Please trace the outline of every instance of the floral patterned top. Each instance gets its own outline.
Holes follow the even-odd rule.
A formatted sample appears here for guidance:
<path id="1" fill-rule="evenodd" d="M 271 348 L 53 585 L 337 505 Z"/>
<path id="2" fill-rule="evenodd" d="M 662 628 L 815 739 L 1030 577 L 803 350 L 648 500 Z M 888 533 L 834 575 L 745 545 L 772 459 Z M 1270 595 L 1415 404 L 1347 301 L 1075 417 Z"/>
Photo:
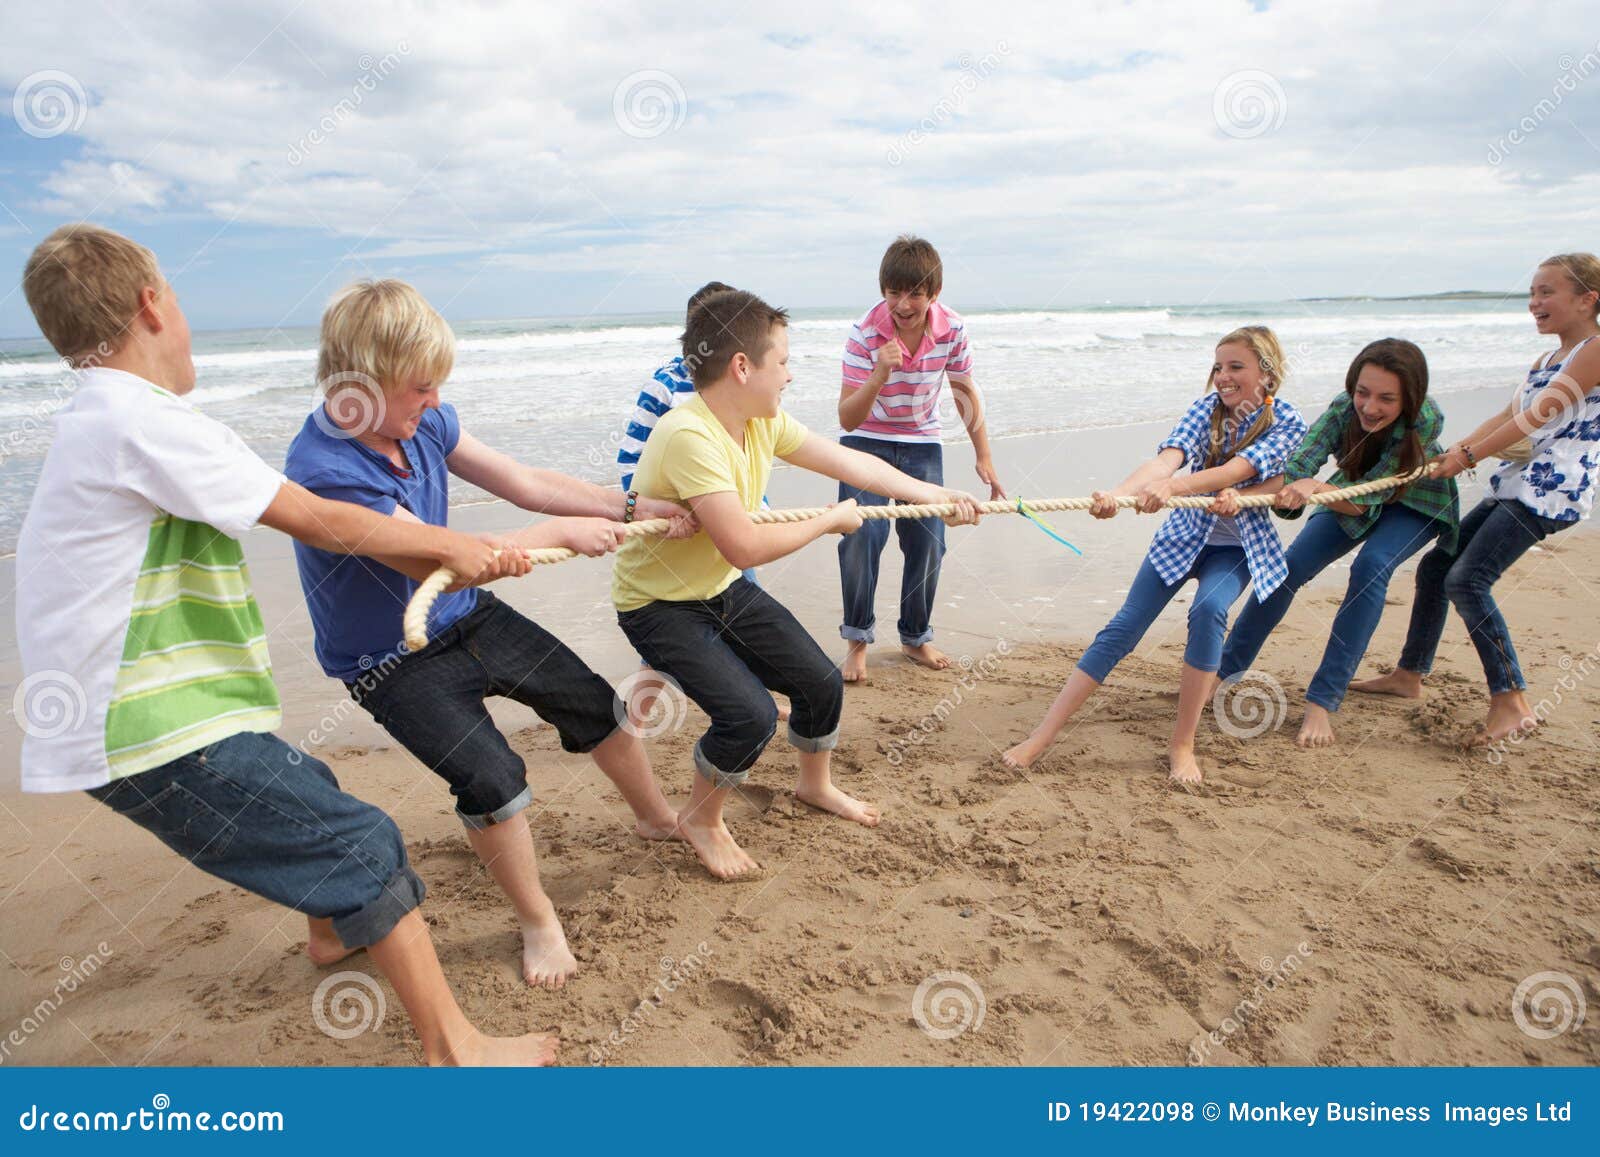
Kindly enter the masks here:
<path id="1" fill-rule="evenodd" d="M 1577 407 L 1564 407 L 1561 413 L 1531 434 L 1533 457 L 1526 463 L 1507 462 L 1490 477 L 1490 488 L 1497 500 L 1517 500 L 1534 512 L 1560 522 L 1577 522 L 1589 516 L 1593 509 L 1597 474 L 1600 470 L 1600 388 L 1590 389 Z M 1575 346 L 1564 361 L 1552 364 L 1548 356 L 1542 366 L 1531 371 L 1516 397 L 1516 405 L 1523 409 L 1569 363 L 1579 350 L 1596 338 L 1591 337 Z"/>

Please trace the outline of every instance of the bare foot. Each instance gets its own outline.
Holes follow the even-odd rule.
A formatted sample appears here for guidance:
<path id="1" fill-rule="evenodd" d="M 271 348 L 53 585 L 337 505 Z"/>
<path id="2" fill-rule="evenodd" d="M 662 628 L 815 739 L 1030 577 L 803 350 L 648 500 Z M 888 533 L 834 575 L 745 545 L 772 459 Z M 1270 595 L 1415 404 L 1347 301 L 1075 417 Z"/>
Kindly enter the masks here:
<path id="1" fill-rule="evenodd" d="M 1303 748 L 1319 748 L 1333 745 L 1335 737 L 1331 724 L 1331 717 L 1326 709 L 1314 704 L 1307 704 L 1305 717 L 1300 731 L 1296 739 L 1297 745 Z"/>
<path id="2" fill-rule="evenodd" d="M 777 712 L 777 717 L 780 722 L 785 722 L 789 720 L 791 715 L 791 709 L 788 703 L 774 697 L 774 701 Z"/>
<path id="3" fill-rule="evenodd" d="M 881 813 L 877 806 L 854 798 L 830 783 L 820 789 L 804 789 L 797 787 L 795 791 L 796 798 L 809 806 L 832 813 L 869 827 L 877 827 L 880 821 Z"/>
<path id="4" fill-rule="evenodd" d="M 1352 682 L 1349 686 L 1350 691 L 1371 694 L 1382 694 L 1408 698 L 1420 698 L 1422 694 L 1422 678 L 1418 673 L 1397 667 L 1390 673 L 1376 678 Z"/>
<path id="5" fill-rule="evenodd" d="M 568 946 L 564 933 L 558 920 L 553 919 L 549 924 L 526 925 L 522 928 L 523 942 L 523 976 L 528 985 L 554 990 L 562 988 L 577 971 L 578 965 Z"/>
<path id="6" fill-rule="evenodd" d="M 949 657 L 929 643 L 925 643 L 918 646 L 903 645 L 902 649 L 905 654 L 919 664 L 933 670 L 942 670 L 947 669 L 953 664 Z"/>
<path id="7" fill-rule="evenodd" d="M 1524 694 L 1518 690 L 1491 696 L 1489 712 L 1483 729 L 1472 741 L 1472 746 L 1486 746 L 1520 733 L 1531 732 L 1540 725 L 1540 721 L 1529 705 Z"/>
<path id="8" fill-rule="evenodd" d="M 867 656 L 867 643 L 853 640 L 848 643 L 847 654 L 840 668 L 845 683 L 866 682 Z"/>
<path id="9" fill-rule="evenodd" d="M 1048 745 L 1048 741 L 1039 738 L 1031 733 L 1028 738 L 1005 751 L 1002 756 L 1003 763 L 1010 768 L 1026 769 L 1036 761 Z"/>
<path id="10" fill-rule="evenodd" d="M 326 967 L 344 959 L 361 949 L 345 947 L 333 929 L 331 919 L 308 918 L 308 939 L 306 947 L 306 957 L 319 967 Z"/>
<path id="11" fill-rule="evenodd" d="M 680 817 L 678 829 L 684 839 L 690 843 L 703 865 L 717 878 L 729 880 L 738 878 L 760 869 L 760 865 L 737 844 L 720 818 L 713 826 L 701 825 Z"/>
<path id="12" fill-rule="evenodd" d="M 1174 747 L 1169 750 L 1170 780 L 1184 786 L 1196 785 L 1202 782 L 1202 774 L 1192 747 Z"/>
<path id="13" fill-rule="evenodd" d="M 664 822 L 660 821 L 647 821 L 643 819 L 637 819 L 635 826 L 635 831 L 641 838 L 652 841 L 664 841 L 682 838 L 676 823 L 676 815 Z"/>
<path id="14" fill-rule="evenodd" d="M 445 1056 L 438 1059 L 430 1059 L 429 1064 L 456 1067 L 540 1067 L 549 1065 L 554 1061 L 559 1045 L 559 1034 L 552 1032 L 536 1032 L 516 1037 L 491 1037 L 475 1031 L 473 1035 Z"/>

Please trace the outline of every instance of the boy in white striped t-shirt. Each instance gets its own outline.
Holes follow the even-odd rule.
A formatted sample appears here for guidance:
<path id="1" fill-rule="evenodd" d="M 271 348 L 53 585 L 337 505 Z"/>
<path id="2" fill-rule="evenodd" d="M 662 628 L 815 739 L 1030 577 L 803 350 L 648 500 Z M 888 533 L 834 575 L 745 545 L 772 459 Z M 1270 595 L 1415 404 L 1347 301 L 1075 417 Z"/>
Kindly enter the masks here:
<path id="1" fill-rule="evenodd" d="M 874 455 L 917 479 L 943 486 L 940 392 L 946 376 L 976 452 L 976 473 L 990 488 L 991 500 L 1005 497 L 991 458 L 963 319 L 937 301 L 942 289 L 942 265 L 937 251 L 928 241 L 905 234 L 890 245 L 881 262 L 879 280 L 883 299 L 855 324 L 846 343 L 839 411 L 843 445 Z M 898 629 L 904 653 L 933 670 L 949 668 L 951 659 L 932 645 L 931 613 L 944 549 L 944 525 L 939 519 L 893 520 L 904 560 Z M 839 557 L 844 606 L 841 634 L 850 646 L 841 670 L 847 683 L 864 679 L 868 645 L 875 640 L 875 597 L 881 554 L 889 535 L 889 521 L 874 520 L 839 541 Z M 890 500 L 840 483 L 839 500 L 853 499 L 862 505 L 884 505 Z"/>

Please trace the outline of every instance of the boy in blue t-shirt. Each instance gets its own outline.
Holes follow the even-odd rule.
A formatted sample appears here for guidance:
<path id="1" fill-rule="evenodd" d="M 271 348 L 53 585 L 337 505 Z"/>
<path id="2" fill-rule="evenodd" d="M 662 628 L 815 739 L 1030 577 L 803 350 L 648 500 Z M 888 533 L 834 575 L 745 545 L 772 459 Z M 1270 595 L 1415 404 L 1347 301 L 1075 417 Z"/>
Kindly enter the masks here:
<path id="1" fill-rule="evenodd" d="M 531 834 L 521 814 L 532 802 L 524 762 L 493 723 L 484 701 L 493 694 L 528 705 L 556 728 L 565 751 L 591 754 L 634 811 L 637 833 L 648 839 L 674 838 L 678 819 L 659 788 L 637 734 L 622 726 L 627 714 L 610 685 L 555 637 L 487 592 L 467 587 L 441 597 L 429 617 L 429 645 L 412 655 L 401 646 L 403 610 L 429 567 L 399 558 L 364 564 L 300 544 L 296 559 L 315 631 L 317 659 L 395 739 L 448 782 L 471 844 L 515 907 L 523 936 L 523 974 L 529 984 L 559 989 L 577 968 L 554 908 L 541 886 Z M 505 538 L 505 545 L 527 549 L 560 546 L 594 557 L 614 550 L 623 538 L 621 523 L 632 518 L 681 518 L 676 534 L 692 532 L 685 510 L 673 504 L 641 498 L 631 511 L 622 493 L 522 464 L 484 445 L 462 429 L 454 408 L 439 401 L 439 387 L 453 366 L 454 338 L 448 326 L 414 288 L 393 280 L 357 282 L 333 298 L 323 318 L 318 373 L 327 401 L 310 415 L 289 449 L 285 473 L 308 489 L 408 521 L 446 525 L 450 473 L 529 511 L 560 515 Z M 506 566 L 485 577 L 525 572 L 527 563 L 508 551 Z"/>

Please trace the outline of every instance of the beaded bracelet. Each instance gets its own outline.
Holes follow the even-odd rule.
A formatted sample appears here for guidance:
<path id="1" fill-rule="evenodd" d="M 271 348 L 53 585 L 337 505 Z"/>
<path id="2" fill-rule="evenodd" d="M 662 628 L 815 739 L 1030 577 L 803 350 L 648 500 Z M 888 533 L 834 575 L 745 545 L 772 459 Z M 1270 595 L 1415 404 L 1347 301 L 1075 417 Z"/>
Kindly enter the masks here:
<path id="1" fill-rule="evenodd" d="M 625 500 L 625 506 L 622 519 L 623 523 L 631 523 L 635 517 L 638 495 L 638 491 L 628 491 Z"/>

